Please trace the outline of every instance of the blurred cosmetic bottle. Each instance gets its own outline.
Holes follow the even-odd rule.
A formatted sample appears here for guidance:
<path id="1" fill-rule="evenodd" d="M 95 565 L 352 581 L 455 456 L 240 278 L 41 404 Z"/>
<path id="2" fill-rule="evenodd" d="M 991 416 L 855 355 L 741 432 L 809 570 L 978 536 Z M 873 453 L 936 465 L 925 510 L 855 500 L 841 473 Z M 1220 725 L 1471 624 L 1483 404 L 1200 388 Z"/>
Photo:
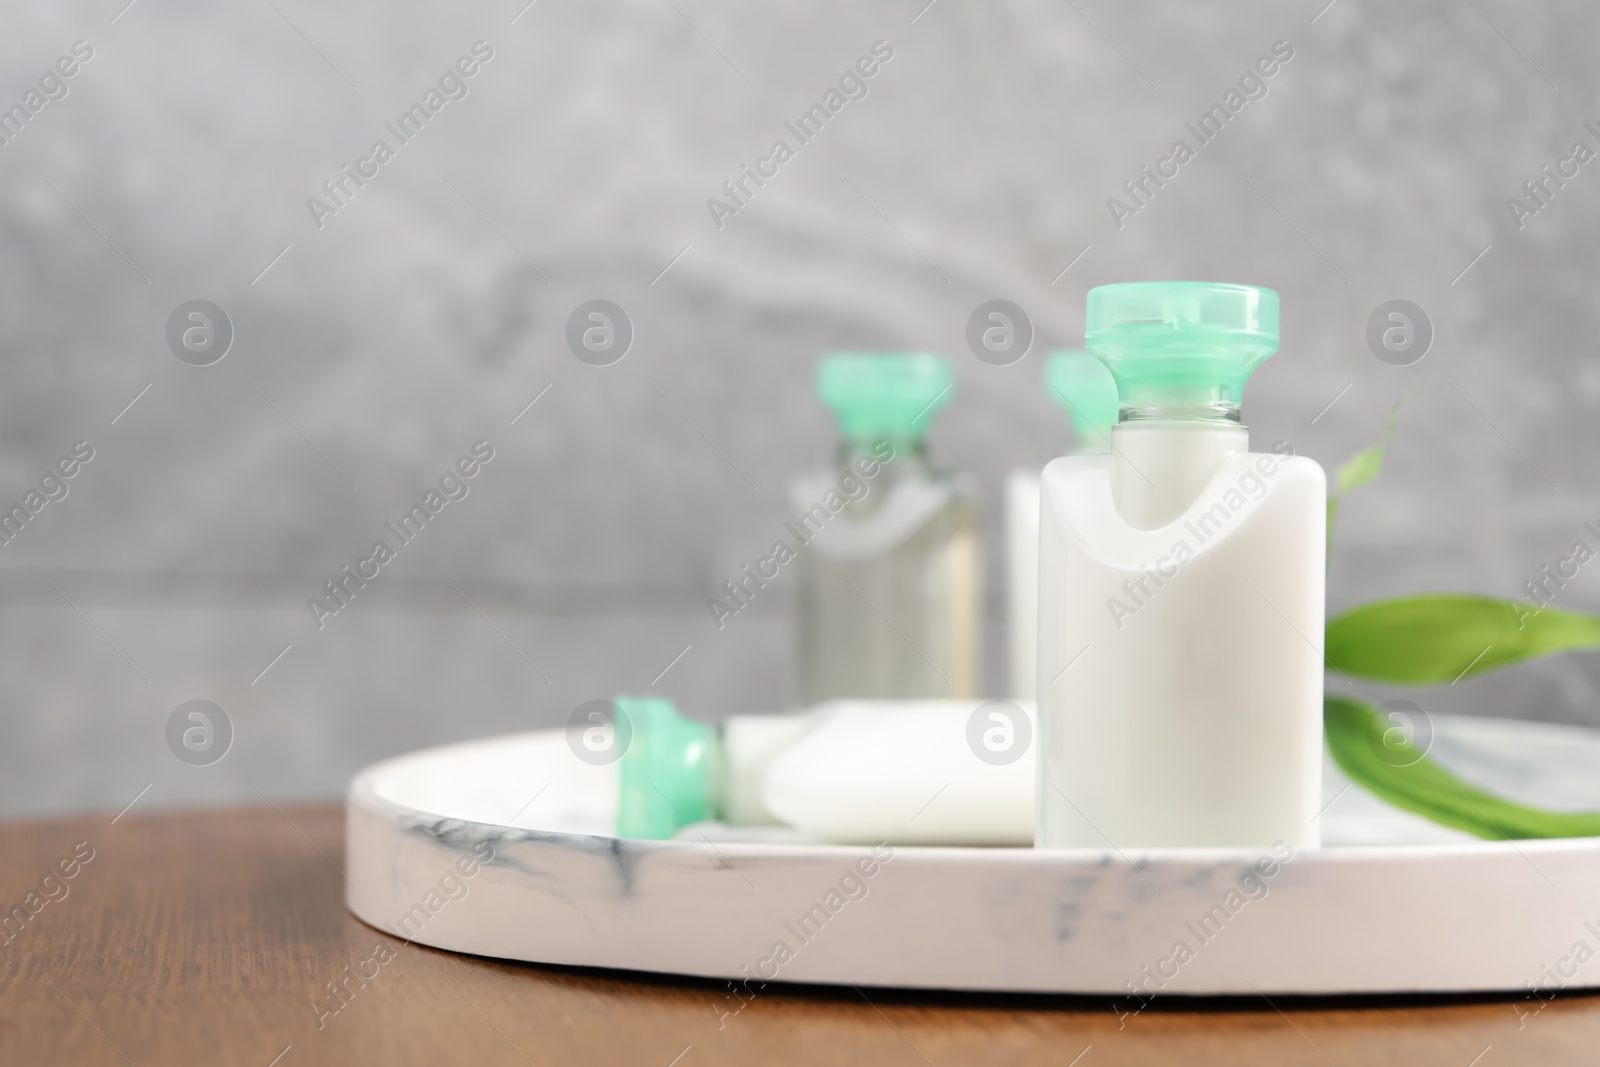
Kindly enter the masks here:
<path id="1" fill-rule="evenodd" d="M 1018 701 L 1035 699 L 1037 647 L 1040 490 L 1040 468 L 1012 470 L 1006 481 L 1005 520 L 1007 541 L 1008 635 L 1010 654 L 1010 697 Z M 1082 350 L 1064 350 L 1051 353 L 1046 366 L 1046 386 L 1050 397 L 1066 411 L 1074 431 L 1073 446 L 1068 454 L 1081 455 L 1110 452 L 1110 432 L 1118 417 L 1118 395 L 1113 377 L 1101 362 Z"/>
<path id="2" fill-rule="evenodd" d="M 843 352 L 826 355 L 818 366 L 818 396 L 837 418 L 839 437 L 833 469 L 795 479 L 789 492 L 795 518 L 788 527 L 801 543 L 795 625 L 798 644 L 798 703 L 805 706 L 836 698 L 960 698 L 976 696 L 979 681 L 981 555 L 975 489 L 972 477 L 940 470 L 929 461 L 925 437 L 931 418 L 951 397 L 955 382 L 945 359 L 923 353 Z"/>

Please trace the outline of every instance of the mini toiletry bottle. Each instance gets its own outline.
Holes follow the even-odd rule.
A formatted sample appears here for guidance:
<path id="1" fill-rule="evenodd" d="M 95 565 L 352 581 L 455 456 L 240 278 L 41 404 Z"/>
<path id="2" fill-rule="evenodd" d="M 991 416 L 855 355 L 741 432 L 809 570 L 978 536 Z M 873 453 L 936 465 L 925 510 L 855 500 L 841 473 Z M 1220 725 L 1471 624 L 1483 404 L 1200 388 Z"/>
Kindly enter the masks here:
<path id="1" fill-rule="evenodd" d="M 1291 846 L 1316 847 L 1320 788 L 1326 483 L 1321 467 L 1284 444 L 1253 454 L 1238 410 L 1247 375 L 1278 348 L 1278 296 L 1271 289 L 1175 281 L 1102 286 L 1088 293 L 1085 342 L 1116 379 L 1122 409 L 1109 456 L 1064 457 L 1049 463 L 1042 475 L 1038 691 L 1040 739 L 1036 845 L 1042 847 Z"/>
<path id="2" fill-rule="evenodd" d="M 818 386 L 821 399 L 838 417 L 839 441 L 833 470 L 793 482 L 788 531 L 799 544 L 796 613 L 798 703 L 805 705 L 839 697 L 908 698 L 973 696 L 978 686 L 980 630 L 978 515 L 971 478 L 938 470 L 928 460 L 924 438 L 933 413 L 949 401 L 954 385 L 948 361 L 931 354 L 848 353 L 829 354 L 819 365 Z"/>
<path id="3" fill-rule="evenodd" d="M 1011 698 L 1030 701 L 1035 698 L 1037 646 L 1040 470 L 1021 467 L 1009 473 L 1006 485 L 1005 519 L 1007 535 L 1008 620 L 1011 673 Z M 1082 350 L 1053 351 L 1046 364 L 1046 382 L 1048 395 L 1067 413 L 1075 434 L 1070 454 L 1081 455 L 1109 452 L 1110 432 L 1118 418 L 1118 399 L 1114 380 L 1103 364 Z"/>
<path id="4" fill-rule="evenodd" d="M 1034 761 L 1029 749 L 1035 716 L 1031 705 L 999 700 L 836 700 L 796 714 L 734 716 L 712 725 L 688 720 L 664 697 L 620 697 L 614 703 L 629 721 L 631 740 L 618 763 L 617 836 L 666 840 L 688 825 L 712 819 L 742 828 L 784 825 L 809 839 L 822 842 L 951 845 L 1024 845 L 1033 841 Z"/>

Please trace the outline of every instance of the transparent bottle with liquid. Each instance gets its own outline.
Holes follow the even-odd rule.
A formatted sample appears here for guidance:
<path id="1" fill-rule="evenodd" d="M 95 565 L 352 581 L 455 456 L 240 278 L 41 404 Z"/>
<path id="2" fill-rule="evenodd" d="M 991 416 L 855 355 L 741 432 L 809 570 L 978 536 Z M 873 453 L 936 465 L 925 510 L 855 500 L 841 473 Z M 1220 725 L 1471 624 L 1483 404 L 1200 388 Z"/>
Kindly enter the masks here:
<path id="1" fill-rule="evenodd" d="M 1038 689 L 1039 763 L 1037 846 L 1087 848 L 1316 846 L 1321 767 L 1326 479 L 1320 467 L 1283 444 L 1266 453 L 1249 452 L 1249 431 L 1240 423 L 1240 401 L 1247 375 L 1278 348 L 1278 296 L 1269 289 L 1208 283 L 1172 282 L 1101 286 L 1088 293 L 1085 343 L 1116 378 L 1122 408 L 1109 455 L 1059 458 L 1042 473 Z"/>
<path id="2" fill-rule="evenodd" d="M 972 478 L 935 467 L 927 454 L 926 433 L 933 414 L 950 400 L 954 384 L 949 362 L 938 356 L 916 353 L 844 352 L 826 355 L 818 368 L 818 395 L 836 416 L 840 436 L 833 469 L 795 479 L 789 490 L 795 518 L 787 528 L 801 544 L 795 618 L 798 702 L 804 706 L 838 698 L 964 698 L 978 693 L 981 639 L 979 518 Z"/>
<path id="3" fill-rule="evenodd" d="M 1011 471 L 1006 481 L 1005 520 L 1007 543 L 1007 605 L 1010 660 L 1010 696 L 1016 700 L 1034 700 L 1036 688 L 1040 490 L 1040 469 L 1021 468 Z M 1083 350 L 1064 350 L 1051 353 L 1045 366 L 1047 394 L 1066 411 L 1075 434 L 1070 455 L 1104 454 L 1110 450 L 1110 433 L 1118 418 L 1118 397 L 1114 380 L 1103 364 Z"/>

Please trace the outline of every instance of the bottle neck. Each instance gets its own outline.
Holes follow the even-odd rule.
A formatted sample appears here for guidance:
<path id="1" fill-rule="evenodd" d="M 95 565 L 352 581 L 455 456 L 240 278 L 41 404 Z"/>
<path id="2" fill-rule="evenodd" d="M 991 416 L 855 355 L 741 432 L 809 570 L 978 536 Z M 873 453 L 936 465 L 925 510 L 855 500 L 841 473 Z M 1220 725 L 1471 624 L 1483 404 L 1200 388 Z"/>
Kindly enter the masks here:
<path id="1" fill-rule="evenodd" d="M 877 464 L 881 471 L 874 477 L 896 480 L 912 475 L 927 473 L 930 468 L 925 439 L 919 436 L 881 435 L 866 437 L 840 438 L 835 451 L 835 467 L 840 474 L 851 473 L 859 477 L 863 475 L 862 465 Z"/>
<path id="2" fill-rule="evenodd" d="M 1239 408 L 1216 405 L 1174 405 L 1162 407 L 1124 407 L 1121 421 L 1111 432 L 1113 500 L 1122 518 L 1135 528 L 1145 530 L 1161 528 L 1178 518 L 1199 496 L 1227 456 L 1249 451 L 1249 430 L 1239 422 Z"/>
<path id="3" fill-rule="evenodd" d="M 1219 425 L 1241 425 L 1240 409 L 1237 403 L 1221 398 L 1214 398 L 1209 400 L 1196 402 L 1166 402 L 1127 404 L 1120 409 L 1120 422 L 1198 422 Z"/>
<path id="4" fill-rule="evenodd" d="M 841 438 L 835 453 L 835 474 L 841 485 L 849 477 L 867 488 L 860 498 L 849 501 L 846 513 L 857 518 L 865 518 L 878 511 L 892 486 L 904 481 L 930 480 L 933 476 L 924 439 L 919 437 L 878 435 L 870 438 Z"/>

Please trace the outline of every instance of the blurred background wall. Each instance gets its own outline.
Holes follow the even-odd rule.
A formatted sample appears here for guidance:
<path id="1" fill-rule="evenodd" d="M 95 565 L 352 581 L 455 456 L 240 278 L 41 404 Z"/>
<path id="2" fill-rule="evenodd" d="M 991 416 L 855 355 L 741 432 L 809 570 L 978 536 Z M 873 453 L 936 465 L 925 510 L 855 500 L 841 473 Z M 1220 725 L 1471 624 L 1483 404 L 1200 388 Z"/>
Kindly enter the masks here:
<path id="1" fill-rule="evenodd" d="M 653 686 L 701 717 L 782 705 L 791 673 L 784 578 L 719 632 L 704 601 L 780 532 L 789 475 L 828 460 L 833 430 L 811 387 L 816 354 L 833 347 L 914 348 L 950 355 L 958 387 L 931 434 L 937 458 L 980 477 L 988 542 L 986 679 L 997 694 L 1005 677 L 1000 501 L 1004 472 L 1063 452 L 1069 431 L 1040 384 L 1044 352 L 1080 342 L 1085 289 L 1109 281 L 1190 277 L 1269 285 L 1283 294 L 1283 350 L 1254 376 L 1244 412 L 1259 448 L 1284 439 L 1331 468 L 1380 436 L 1391 403 L 1408 394 L 1383 478 L 1344 507 L 1330 576 L 1330 610 L 1388 594 L 1451 588 L 1514 597 L 1596 521 L 1600 163 L 1583 166 L 1519 221 L 1506 202 L 1583 142 L 1600 151 L 1592 5 L 1136 2 L 1024 0 L 734 5 L 688 0 L 389 2 L 40 0 L 10 4 L 0 40 L 0 106 L 19 103 L 79 40 L 93 51 L 0 149 L 0 497 L 8 508 L 80 440 L 95 456 L 0 554 L 0 814 L 12 816 L 127 804 L 274 803 L 336 795 L 360 765 L 416 746 L 562 722 L 581 701 Z M 1600 724 L 1600 661 L 1575 656 L 1418 696 L 1428 710 Z M 351 603 L 319 629 L 305 605 L 479 440 L 495 458 Z M 1158 160 L 1280 40 L 1294 53 L 1219 134 L 1119 227 L 1106 201 Z M 997 296 L 1022 305 L 1038 333 L 1032 353 L 1008 367 L 980 363 L 963 340 L 972 309 Z M 575 359 L 564 336 L 573 309 L 599 297 L 623 307 L 636 333 L 625 359 L 601 368 Z M 192 768 L 167 751 L 167 718 L 192 698 L 225 708 L 236 735 L 226 759 Z M 1435 331 L 1427 357 L 1403 368 L 1376 359 L 1364 336 L 1372 310 L 1392 298 L 1418 303 Z M 176 359 L 165 334 L 175 308 L 197 298 L 221 305 L 235 330 L 226 358 L 203 368 Z M 881 40 L 894 54 L 805 146 L 785 130 Z M 386 129 L 481 40 L 493 55 L 404 146 Z M 782 138 L 797 152 L 719 228 L 706 202 Z M 395 154 L 331 216 L 306 206 L 382 138 Z M 1560 593 L 1565 604 L 1600 608 L 1594 567 Z"/>

